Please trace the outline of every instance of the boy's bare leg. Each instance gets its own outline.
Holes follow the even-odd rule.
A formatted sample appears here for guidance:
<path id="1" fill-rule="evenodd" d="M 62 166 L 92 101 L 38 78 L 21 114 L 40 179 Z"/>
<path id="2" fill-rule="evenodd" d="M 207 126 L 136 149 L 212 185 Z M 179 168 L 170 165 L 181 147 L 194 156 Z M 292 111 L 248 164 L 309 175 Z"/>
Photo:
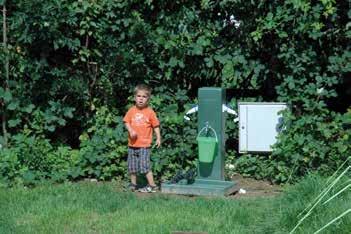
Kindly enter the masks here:
<path id="1" fill-rule="evenodd" d="M 130 179 L 132 184 L 136 185 L 137 179 L 137 177 L 136 173 L 130 173 Z"/>
<path id="2" fill-rule="evenodd" d="M 150 171 L 145 174 L 147 175 L 145 175 L 150 186 L 156 186 L 156 184 L 155 184 L 152 171 Z"/>

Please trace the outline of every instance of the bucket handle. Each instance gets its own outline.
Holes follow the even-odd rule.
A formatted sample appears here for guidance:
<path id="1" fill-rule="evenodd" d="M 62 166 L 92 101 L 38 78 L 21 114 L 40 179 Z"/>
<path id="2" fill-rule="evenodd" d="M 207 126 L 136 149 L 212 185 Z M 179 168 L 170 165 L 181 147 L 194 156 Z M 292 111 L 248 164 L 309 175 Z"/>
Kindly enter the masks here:
<path id="1" fill-rule="evenodd" d="M 212 130 L 214 132 L 216 140 L 216 142 L 218 142 L 218 138 L 215 130 L 210 126 L 206 126 L 202 128 L 198 134 L 197 136 L 198 138 L 201 134 L 206 128 Z"/>

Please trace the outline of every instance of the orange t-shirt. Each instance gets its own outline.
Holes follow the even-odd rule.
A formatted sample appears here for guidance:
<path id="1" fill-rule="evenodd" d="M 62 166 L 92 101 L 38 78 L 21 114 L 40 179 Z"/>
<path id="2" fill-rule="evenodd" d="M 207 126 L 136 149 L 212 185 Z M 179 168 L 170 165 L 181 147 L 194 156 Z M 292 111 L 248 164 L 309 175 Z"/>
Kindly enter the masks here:
<path id="1" fill-rule="evenodd" d="M 128 111 L 122 120 L 126 123 L 129 123 L 131 127 L 137 134 L 137 138 L 134 140 L 131 139 L 129 135 L 128 140 L 128 145 L 132 147 L 150 147 L 152 142 L 153 128 L 158 127 L 160 123 L 157 117 L 155 112 L 149 107 L 144 108 L 139 110 L 136 106 L 132 106 Z"/>

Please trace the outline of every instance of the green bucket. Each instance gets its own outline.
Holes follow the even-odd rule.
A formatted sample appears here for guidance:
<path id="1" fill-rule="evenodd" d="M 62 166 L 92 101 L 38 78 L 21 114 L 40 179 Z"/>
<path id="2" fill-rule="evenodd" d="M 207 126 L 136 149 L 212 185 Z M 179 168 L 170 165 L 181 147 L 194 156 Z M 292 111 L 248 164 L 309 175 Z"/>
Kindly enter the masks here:
<path id="1" fill-rule="evenodd" d="M 198 145 L 199 161 L 205 163 L 209 163 L 213 162 L 214 157 L 216 152 L 217 146 L 217 139 L 213 137 L 199 137 L 201 136 L 197 137 Z"/>
<path id="2" fill-rule="evenodd" d="M 205 163 L 212 163 L 216 154 L 218 140 L 216 132 L 212 127 L 208 125 L 208 123 L 207 122 L 206 127 L 202 128 L 197 137 L 198 145 L 199 161 Z M 205 130 L 207 135 L 208 130 L 210 130 L 214 133 L 215 137 L 208 136 L 201 136 L 201 135 Z"/>

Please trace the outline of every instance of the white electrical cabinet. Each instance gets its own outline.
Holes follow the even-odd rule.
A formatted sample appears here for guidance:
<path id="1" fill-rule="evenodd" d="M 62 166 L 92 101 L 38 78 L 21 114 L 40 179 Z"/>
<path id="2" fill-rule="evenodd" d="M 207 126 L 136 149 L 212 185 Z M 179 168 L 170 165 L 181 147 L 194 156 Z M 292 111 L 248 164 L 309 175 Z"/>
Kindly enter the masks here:
<path id="1" fill-rule="evenodd" d="M 279 132 L 281 128 L 282 116 L 281 111 L 287 108 L 287 105 L 284 103 L 258 102 L 238 102 L 239 118 L 239 153 L 254 152 L 268 152 L 272 151 L 271 147 L 276 141 L 276 137 Z"/>

